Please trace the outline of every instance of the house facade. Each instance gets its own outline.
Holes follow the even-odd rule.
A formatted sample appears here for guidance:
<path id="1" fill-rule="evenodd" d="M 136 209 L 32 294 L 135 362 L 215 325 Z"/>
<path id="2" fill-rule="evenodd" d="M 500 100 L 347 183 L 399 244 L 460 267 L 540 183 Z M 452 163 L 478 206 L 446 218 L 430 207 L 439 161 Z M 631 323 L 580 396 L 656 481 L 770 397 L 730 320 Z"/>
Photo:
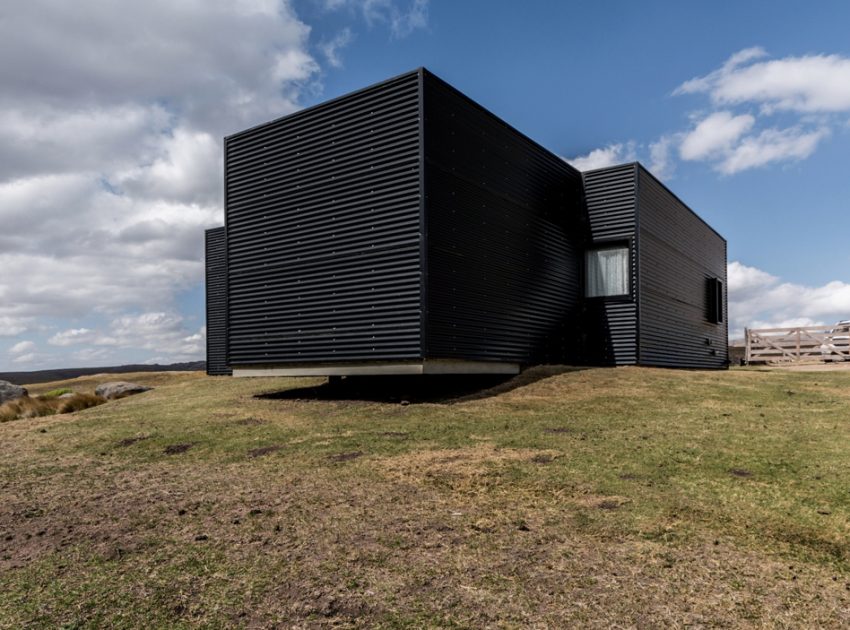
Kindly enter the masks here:
<path id="1" fill-rule="evenodd" d="M 530 364 L 547 363 L 718 368 L 727 366 L 726 242 L 638 162 L 582 173 L 423 68 L 225 138 L 225 226 L 207 231 L 208 373 L 240 376 L 465 373 L 515 373 Z"/>

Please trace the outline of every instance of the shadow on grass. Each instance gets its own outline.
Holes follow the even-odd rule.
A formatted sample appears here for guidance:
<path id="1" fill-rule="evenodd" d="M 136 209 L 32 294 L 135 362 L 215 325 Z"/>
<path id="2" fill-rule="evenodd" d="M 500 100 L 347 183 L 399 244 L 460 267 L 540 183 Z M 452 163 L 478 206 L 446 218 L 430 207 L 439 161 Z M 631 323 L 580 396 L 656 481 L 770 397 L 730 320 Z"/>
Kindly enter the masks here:
<path id="1" fill-rule="evenodd" d="M 279 400 L 349 401 L 407 404 L 431 403 L 436 404 L 448 404 L 493 397 L 562 373 L 577 371 L 586 368 L 563 366 L 537 366 L 524 371 L 517 376 L 501 375 L 408 375 L 386 376 L 351 376 L 334 379 L 319 385 L 293 388 L 280 391 L 258 394 L 254 398 Z"/>

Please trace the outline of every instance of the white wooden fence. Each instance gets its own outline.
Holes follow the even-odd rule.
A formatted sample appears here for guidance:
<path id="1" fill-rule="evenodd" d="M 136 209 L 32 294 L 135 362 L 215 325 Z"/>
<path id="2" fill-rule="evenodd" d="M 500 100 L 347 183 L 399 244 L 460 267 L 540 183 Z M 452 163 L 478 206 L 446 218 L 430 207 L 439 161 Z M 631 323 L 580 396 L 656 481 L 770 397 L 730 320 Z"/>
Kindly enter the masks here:
<path id="1" fill-rule="evenodd" d="M 746 352 L 745 359 L 746 364 L 755 363 L 797 362 L 810 361 L 835 361 L 850 360 L 850 340 L 846 329 L 836 329 L 832 326 L 809 326 L 809 327 L 745 329 Z"/>

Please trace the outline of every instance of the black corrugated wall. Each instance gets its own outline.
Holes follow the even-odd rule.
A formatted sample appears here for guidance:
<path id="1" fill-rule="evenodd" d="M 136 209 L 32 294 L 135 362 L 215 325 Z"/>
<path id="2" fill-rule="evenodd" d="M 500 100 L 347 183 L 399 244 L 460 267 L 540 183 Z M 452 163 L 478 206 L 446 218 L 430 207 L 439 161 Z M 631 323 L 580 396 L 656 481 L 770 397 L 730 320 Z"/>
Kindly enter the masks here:
<path id="1" fill-rule="evenodd" d="M 728 314 L 726 308 L 726 241 L 696 215 L 644 168 L 638 166 L 639 229 L 640 305 L 640 364 L 670 367 L 725 367 L 728 359 Z M 721 278 L 724 288 L 724 322 L 716 324 L 708 321 L 707 281 L 711 278 Z"/>
<path id="2" fill-rule="evenodd" d="M 579 260 L 580 252 L 581 173 L 430 73 L 424 72 L 425 191 L 427 248 L 426 297 L 426 358 L 511 361 L 520 363 L 575 360 L 578 335 L 576 320 L 580 298 Z"/>
<path id="3" fill-rule="evenodd" d="M 205 231 L 206 286 L 206 367 L 208 375 L 227 375 L 231 374 L 227 361 L 227 280 L 226 257 L 226 235 L 224 226 Z"/>
<path id="4" fill-rule="evenodd" d="M 232 367 L 289 364 L 293 363 L 416 359 L 421 356 L 421 265 L 420 72 L 414 72 L 226 138 L 225 148 L 226 221 L 228 238 L 229 317 L 229 358 Z"/>
<path id="5" fill-rule="evenodd" d="M 625 298 L 585 298 L 583 318 L 583 333 L 584 361 L 595 364 L 632 365 L 638 362 L 637 334 L 638 330 L 637 287 L 638 259 L 635 235 L 637 218 L 636 164 L 628 164 L 584 173 L 584 192 L 587 211 L 587 247 L 612 243 L 628 243 L 631 248 L 631 294 Z"/>
<path id="6" fill-rule="evenodd" d="M 706 281 L 714 276 L 726 282 L 726 242 L 639 165 L 629 164 L 581 173 L 424 69 L 419 70 L 225 138 L 225 229 L 207 232 L 209 373 L 230 368 L 454 359 L 521 363 L 562 362 L 619 365 L 721 367 L 727 361 L 726 322 L 715 326 L 706 320 Z M 628 297 L 583 298 L 584 248 L 625 242 L 631 248 L 631 285 Z M 227 254 L 218 265 L 214 253 Z"/>

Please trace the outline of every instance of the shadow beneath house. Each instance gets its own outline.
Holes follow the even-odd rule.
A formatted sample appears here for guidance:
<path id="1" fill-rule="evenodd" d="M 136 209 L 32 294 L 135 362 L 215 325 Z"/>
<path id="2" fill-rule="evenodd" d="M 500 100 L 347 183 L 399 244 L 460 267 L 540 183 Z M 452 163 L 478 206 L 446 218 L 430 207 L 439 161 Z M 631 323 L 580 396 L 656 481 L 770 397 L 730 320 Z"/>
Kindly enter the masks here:
<path id="1" fill-rule="evenodd" d="M 532 367 L 515 376 L 503 375 L 408 375 L 386 376 L 351 376 L 333 379 L 318 385 L 299 387 L 255 395 L 257 399 L 276 400 L 374 402 L 396 404 L 449 404 L 481 399 L 499 395 L 553 376 L 587 368 L 555 365 Z"/>

